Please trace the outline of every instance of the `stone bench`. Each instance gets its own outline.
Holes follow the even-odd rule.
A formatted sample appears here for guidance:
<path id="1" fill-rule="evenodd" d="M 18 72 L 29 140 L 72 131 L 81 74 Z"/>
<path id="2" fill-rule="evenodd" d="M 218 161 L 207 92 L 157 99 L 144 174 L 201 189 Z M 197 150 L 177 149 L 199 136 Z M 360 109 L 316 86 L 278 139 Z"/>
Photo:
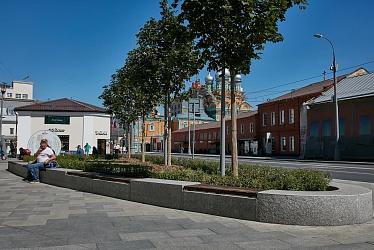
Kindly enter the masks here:
<path id="1" fill-rule="evenodd" d="M 115 176 L 104 175 L 95 173 L 86 173 L 79 170 L 64 169 L 60 168 L 52 169 L 47 168 L 45 172 L 41 172 L 40 177 L 41 182 L 62 187 L 148 204 L 189 211 L 198 212 L 240 219 L 271 223 L 313 226 L 331 226 L 364 223 L 373 219 L 372 191 L 363 187 L 344 184 L 332 181 L 331 185 L 337 187 L 331 191 L 296 191 L 274 190 L 259 190 L 242 188 L 210 186 L 195 182 L 168 180 L 147 178 L 141 179 L 132 179 Z M 20 162 L 8 162 L 8 170 L 13 173 L 25 177 L 27 173 L 27 164 Z"/>

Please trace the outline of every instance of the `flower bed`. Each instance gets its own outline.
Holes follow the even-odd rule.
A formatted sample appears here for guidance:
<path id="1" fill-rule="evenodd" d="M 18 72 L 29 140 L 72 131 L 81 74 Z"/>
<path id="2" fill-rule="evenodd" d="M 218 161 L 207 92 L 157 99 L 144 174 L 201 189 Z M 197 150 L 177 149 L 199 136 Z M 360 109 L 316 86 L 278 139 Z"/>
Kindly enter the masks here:
<path id="1" fill-rule="evenodd" d="M 316 170 L 308 169 L 295 169 L 291 170 L 266 166 L 248 165 L 243 164 L 239 166 L 239 177 L 235 178 L 229 170 L 225 177 L 220 177 L 219 167 L 219 163 L 210 161 L 198 160 L 190 160 L 183 158 L 172 158 L 172 167 L 163 166 L 163 156 L 146 156 L 146 162 L 143 163 L 138 159 L 139 155 L 135 155 L 130 159 L 124 158 L 106 160 L 110 157 L 100 158 L 95 158 L 76 155 L 71 156 L 58 156 L 57 160 L 63 168 L 78 169 L 88 172 L 94 172 L 108 174 L 113 174 L 127 177 L 138 178 L 153 178 L 196 182 L 200 182 L 204 184 L 226 186 L 252 188 L 270 190 L 270 189 L 283 190 L 306 191 L 324 191 L 328 190 L 331 179 L 330 174 Z M 231 169 L 228 164 L 227 169 Z"/>

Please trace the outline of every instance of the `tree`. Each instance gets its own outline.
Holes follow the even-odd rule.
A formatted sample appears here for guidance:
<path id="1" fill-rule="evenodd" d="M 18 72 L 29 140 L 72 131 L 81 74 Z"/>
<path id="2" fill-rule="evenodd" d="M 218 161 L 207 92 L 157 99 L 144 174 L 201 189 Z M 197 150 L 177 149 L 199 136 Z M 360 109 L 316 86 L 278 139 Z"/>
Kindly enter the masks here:
<path id="1" fill-rule="evenodd" d="M 145 52 L 147 56 L 156 66 L 149 71 L 153 79 L 150 83 L 155 92 L 162 93 L 165 99 L 165 114 L 168 114 L 167 123 L 168 136 L 167 139 L 168 146 L 167 165 L 171 165 L 171 119 L 170 112 L 168 112 L 174 98 L 181 99 L 185 99 L 187 94 L 184 92 L 185 88 L 185 81 L 189 79 L 198 72 L 198 51 L 194 50 L 193 36 L 187 27 L 183 25 L 183 20 L 176 16 L 176 10 L 170 8 L 167 0 L 160 1 L 161 13 L 161 19 L 159 20 L 152 18 L 147 22 L 137 35 L 139 47 Z"/>
<path id="2" fill-rule="evenodd" d="M 124 125 L 126 125 L 127 129 L 128 146 L 130 145 L 130 140 L 129 130 L 132 124 L 137 118 L 137 113 L 132 109 L 133 105 L 133 101 L 131 90 L 126 87 L 129 83 L 129 81 L 125 76 L 125 70 L 126 69 L 122 68 L 118 70 L 117 69 L 116 74 L 113 74 L 110 84 L 103 86 L 103 93 L 98 97 L 103 100 L 103 106 L 107 108 L 108 113 L 115 115 L 116 118 L 121 120 Z M 128 157 L 130 158 L 130 150 L 128 147 Z"/>
<path id="3" fill-rule="evenodd" d="M 234 79 L 236 74 L 249 74 L 252 59 L 260 59 L 260 56 L 265 47 L 264 43 L 271 42 L 275 43 L 283 41 L 283 37 L 278 31 L 278 26 L 279 22 L 285 21 L 285 14 L 287 10 L 295 5 L 299 5 L 302 10 L 307 4 L 307 0 L 198 0 L 183 0 L 181 6 L 181 18 L 187 21 L 189 27 L 194 33 L 197 42 L 196 47 L 202 51 L 202 57 L 204 61 L 208 63 L 208 69 L 218 70 L 221 66 L 223 74 L 226 66 L 229 70 L 231 79 L 231 112 L 232 126 L 231 130 L 232 136 L 232 168 L 234 177 L 238 177 L 237 127 L 236 118 L 236 93 Z M 181 0 L 174 0 L 173 6 L 176 7 Z"/>
<path id="4" fill-rule="evenodd" d="M 111 114 L 113 114 L 125 124 L 129 129 L 135 121 L 136 121 L 139 116 L 142 117 L 143 124 L 142 131 L 142 161 L 145 162 L 145 118 L 152 112 L 159 101 L 159 97 L 158 92 L 155 92 L 150 83 L 152 79 L 147 75 L 148 71 L 152 69 L 152 61 L 148 60 L 140 49 L 134 49 L 128 53 L 125 65 L 113 75 L 110 85 L 104 86 L 103 94 L 99 98 L 105 100 L 103 104 Z M 129 130 L 127 130 L 127 138 L 130 139 Z M 128 150 L 128 155 L 130 158 L 130 150 Z M 127 145 L 130 145 L 129 140 Z"/>

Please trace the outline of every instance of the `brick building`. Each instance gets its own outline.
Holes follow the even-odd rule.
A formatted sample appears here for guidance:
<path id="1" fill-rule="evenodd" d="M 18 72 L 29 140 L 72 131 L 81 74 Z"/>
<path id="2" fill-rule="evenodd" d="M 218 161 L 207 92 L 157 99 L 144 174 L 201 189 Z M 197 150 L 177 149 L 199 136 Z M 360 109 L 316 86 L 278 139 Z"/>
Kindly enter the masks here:
<path id="1" fill-rule="evenodd" d="M 250 112 L 241 114 L 237 116 L 238 132 L 238 151 L 239 155 L 257 155 L 258 138 L 256 133 L 258 125 L 257 111 Z M 212 123 L 200 124 L 195 125 L 195 141 L 193 138 L 194 130 L 192 125 L 190 128 L 190 143 L 192 149 L 194 140 L 195 142 L 194 146 L 195 150 L 195 153 L 207 153 L 218 154 L 220 151 L 220 122 L 210 122 Z M 185 152 L 188 152 L 188 127 L 178 130 L 172 132 L 172 151 L 179 152 L 181 147 L 183 147 Z M 225 124 L 226 126 L 226 151 L 229 155 L 231 148 L 231 120 L 227 120 Z"/>
<path id="2" fill-rule="evenodd" d="M 308 101 L 321 95 L 333 87 L 333 79 L 329 79 L 320 82 L 314 83 L 292 91 L 291 92 L 258 105 L 259 127 L 258 133 L 259 139 L 259 146 L 260 154 L 277 155 L 292 155 L 299 156 L 303 147 L 303 136 L 299 136 L 305 134 L 305 129 L 303 125 L 305 122 L 306 116 L 300 116 L 300 113 L 303 112 L 303 104 Z M 361 68 L 353 72 L 337 77 L 338 83 L 345 78 L 367 73 L 365 69 Z"/>
<path id="3" fill-rule="evenodd" d="M 340 140 L 339 138 L 340 151 L 342 159 L 374 159 L 374 73 L 370 73 L 364 75 L 349 77 L 341 80 L 337 87 L 338 106 L 339 114 L 339 130 Z M 308 119 L 307 128 L 307 133 L 308 137 L 306 145 L 306 157 L 314 157 L 333 158 L 335 145 L 335 106 L 333 102 L 333 89 L 330 89 L 320 96 L 308 102 L 308 108 L 307 115 Z"/>

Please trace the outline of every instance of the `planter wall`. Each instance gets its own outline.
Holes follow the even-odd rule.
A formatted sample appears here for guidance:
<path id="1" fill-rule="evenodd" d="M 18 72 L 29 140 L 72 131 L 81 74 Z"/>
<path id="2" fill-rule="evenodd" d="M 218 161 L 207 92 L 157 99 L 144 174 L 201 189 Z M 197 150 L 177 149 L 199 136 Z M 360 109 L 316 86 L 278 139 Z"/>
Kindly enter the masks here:
<path id="1" fill-rule="evenodd" d="M 100 179 L 100 176 L 84 175 L 81 171 L 64 169 L 47 169 L 41 172 L 41 182 L 62 187 L 143 203 L 177 209 L 228 217 L 262 222 L 297 225 L 322 226 L 347 225 L 351 224 L 364 223 L 373 219 L 372 191 L 363 187 L 332 182 L 333 186 L 339 190 L 319 192 L 307 191 L 309 192 L 295 191 L 273 190 L 261 191 L 257 193 L 257 197 L 251 197 L 236 195 L 184 190 L 184 188 L 199 183 L 191 182 L 145 178 L 141 179 L 134 179 L 124 182 L 109 178 Z M 25 163 L 19 162 L 8 162 L 8 170 L 13 173 L 25 177 L 27 173 L 27 167 Z"/>

